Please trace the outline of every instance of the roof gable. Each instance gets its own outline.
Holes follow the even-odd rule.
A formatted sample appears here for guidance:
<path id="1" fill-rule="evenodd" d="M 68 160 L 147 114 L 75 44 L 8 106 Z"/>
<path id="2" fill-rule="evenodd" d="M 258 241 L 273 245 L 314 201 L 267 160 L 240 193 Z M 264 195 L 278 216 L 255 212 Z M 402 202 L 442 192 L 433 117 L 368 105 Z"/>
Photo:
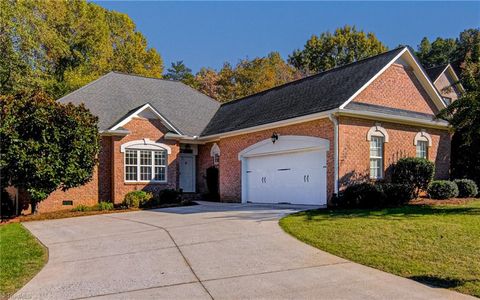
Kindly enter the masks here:
<path id="1" fill-rule="evenodd" d="M 224 104 L 220 108 L 202 133 L 204 136 L 222 133 L 275 122 L 338 108 L 367 83 L 389 63 L 397 57 L 406 48 L 398 48 L 373 57 L 327 71 L 279 86 L 275 88 Z"/>
<path id="2" fill-rule="evenodd" d="M 93 114 L 99 117 L 99 130 L 107 130 L 128 116 L 135 110 L 148 103 L 167 122 L 174 128 L 186 135 L 194 136 L 199 135 L 219 108 L 220 103 L 180 82 L 111 72 L 58 100 L 65 103 L 70 102 L 77 104 L 83 103 Z"/>

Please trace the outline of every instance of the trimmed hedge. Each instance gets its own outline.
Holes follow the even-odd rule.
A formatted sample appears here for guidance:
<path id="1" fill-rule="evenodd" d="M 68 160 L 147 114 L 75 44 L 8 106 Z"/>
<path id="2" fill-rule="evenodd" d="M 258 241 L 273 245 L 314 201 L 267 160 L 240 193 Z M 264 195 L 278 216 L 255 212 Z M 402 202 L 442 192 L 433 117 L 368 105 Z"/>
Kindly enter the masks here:
<path id="1" fill-rule="evenodd" d="M 182 193 L 180 191 L 173 189 L 164 189 L 159 192 L 159 198 L 160 204 L 171 203 L 180 203 L 182 199 L 182 196 L 181 198 Z"/>
<path id="2" fill-rule="evenodd" d="M 122 205 L 126 206 L 127 207 L 132 207 L 137 208 L 143 205 L 153 198 L 153 196 L 151 193 L 139 190 L 135 191 L 132 191 L 126 194 L 122 203 Z"/>
<path id="3" fill-rule="evenodd" d="M 457 179 L 453 181 L 456 183 L 459 192 L 458 197 L 463 198 L 471 197 L 475 197 L 478 193 L 478 188 L 476 184 L 473 180 L 465 179 Z"/>
<path id="4" fill-rule="evenodd" d="M 339 200 L 340 207 L 351 208 L 370 208 L 383 206 L 386 199 L 386 196 L 380 186 L 369 183 L 358 183 L 347 187 L 343 193 Z"/>
<path id="5" fill-rule="evenodd" d="M 428 194 L 430 198 L 437 199 L 446 199 L 450 198 L 457 197 L 459 192 L 456 183 L 451 181 L 443 180 L 435 180 L 437 181 L 432 181 L 428 187 Z"/>
<path id="6" fill-rule="evenodd" d="M 379 184 L 365 183 L 359 183 L 347 187 L 343 193 L 342 192 L 336 200 L 341 208 L 376 208 L 396 206 L 403 205 L 415 198 L 412 188 L 406 184 L 378 183 Z"/>
<path id="7" fill-rule="evenodd" d="M 422 158 L 414 158 L 411 157 L 407 158 L 403 158 L 397 161 L 397 162 L 394 166 L 392 176 L 392 183 L 403 184 L 407 184 L 412 188 L 415 198 L 418 197 L 419 192 L 427 189 L 429 184 L 432 180 L 435 172 L 435 165 L 431 162 L 426 159 Z"/>
<path id="8" fill-rule="evenodd" d="M 407 184 L 401 184 L 385 183 L 379 185 L 385 195 L 386 199 L 385 205 L 390 206 L 396 206 L 403 205 L 407 203 L 411 200 L 415 198 L 415 194 L 411 186 Z"/>

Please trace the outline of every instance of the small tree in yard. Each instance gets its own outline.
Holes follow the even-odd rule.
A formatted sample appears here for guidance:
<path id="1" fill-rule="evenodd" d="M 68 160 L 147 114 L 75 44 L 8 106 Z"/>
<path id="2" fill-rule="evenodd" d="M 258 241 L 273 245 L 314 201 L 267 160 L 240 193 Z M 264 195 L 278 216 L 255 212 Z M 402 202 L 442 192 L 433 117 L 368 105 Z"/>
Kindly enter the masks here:
<path id="1" fill-rule="evenodd" d="M 0 130 L 1 153 L 0 162 L 1 182 L 2 188 L 11 185 L 25 190 L 29 193 L 31 200 L 32 213 L 36 213 L 37 204 L 46 198 L 57 189 L 65 190 L 85 184 L 91 179 L 99 151 L 98 119 L 83 105 L 61 104 L 41 93 L 28 94 L 24 93 L 13 96 L 0 96 L 0 115 L 1 119 Z"/>
<path id="2" fill-rule="evenodd" d="M 400 159 L 395 165 L 393 170 L 392 179 L 392 183 L 403 184 L 407 184 L 412 188 L 413 194 L 417 199 L 420 191 L 426 190 L 429 184 L 432 180 L 434 175 L 435 169 L 434 164 L 426 159 L 422 158 L 416 158 L 410 157 Z"/>

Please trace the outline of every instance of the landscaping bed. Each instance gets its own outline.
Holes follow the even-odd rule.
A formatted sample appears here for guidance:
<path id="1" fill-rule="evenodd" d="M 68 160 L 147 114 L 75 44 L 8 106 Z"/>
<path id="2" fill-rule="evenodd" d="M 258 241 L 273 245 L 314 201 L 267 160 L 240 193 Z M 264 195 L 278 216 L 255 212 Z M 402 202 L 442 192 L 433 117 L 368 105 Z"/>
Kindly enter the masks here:
<path id="1" fill-rule="evenodd" d="M 435 286 L 443 287 L 480 297 L 480 200 L 462 199 L 460 204 L 447 204 L 427 205 L 428 200 L 422 200 L 422 205 L 408 205 L 396 208 L 374 209 L 356 209 L 312 210 L 287 216 L 280 220 L 280 224 L 283 229 L 300 240 L 318 248 L 347 259 L 388 272 Z"/>
<path id="2" fill-rule="evenodd" d="M 5 299 L 12 295 L 32 278 L 36 274 L 42 269 L 48 258 L 48 253 L 46 248 L 42 245 L 19 223 L 0 225 L 0 299 Z"/>

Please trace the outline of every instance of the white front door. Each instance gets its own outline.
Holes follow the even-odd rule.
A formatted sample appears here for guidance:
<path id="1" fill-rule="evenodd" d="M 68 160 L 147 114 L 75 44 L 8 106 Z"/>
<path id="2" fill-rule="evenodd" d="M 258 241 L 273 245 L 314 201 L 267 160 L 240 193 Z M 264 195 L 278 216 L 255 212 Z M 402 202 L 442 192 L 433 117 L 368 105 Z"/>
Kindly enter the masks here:
<path id="1" fill-rule="evenodd" d="M 180 171 L 179 178 L 179 184 L 181 189 L 185 192 L 195 192 L 195 156 L 191 154 L 180 154 L 179 173 Z"/>
<path id="2" fill-rule="evenodd" d="M 326 204 L 326 150 L 316 150 L 314 151 L 304 151 L 289 153 L 265 155 L 247 158 L 246 163 L 246 191 L 247 201 L 259 203 L 282 203 L 301 204 L 322 205 Z"/>

